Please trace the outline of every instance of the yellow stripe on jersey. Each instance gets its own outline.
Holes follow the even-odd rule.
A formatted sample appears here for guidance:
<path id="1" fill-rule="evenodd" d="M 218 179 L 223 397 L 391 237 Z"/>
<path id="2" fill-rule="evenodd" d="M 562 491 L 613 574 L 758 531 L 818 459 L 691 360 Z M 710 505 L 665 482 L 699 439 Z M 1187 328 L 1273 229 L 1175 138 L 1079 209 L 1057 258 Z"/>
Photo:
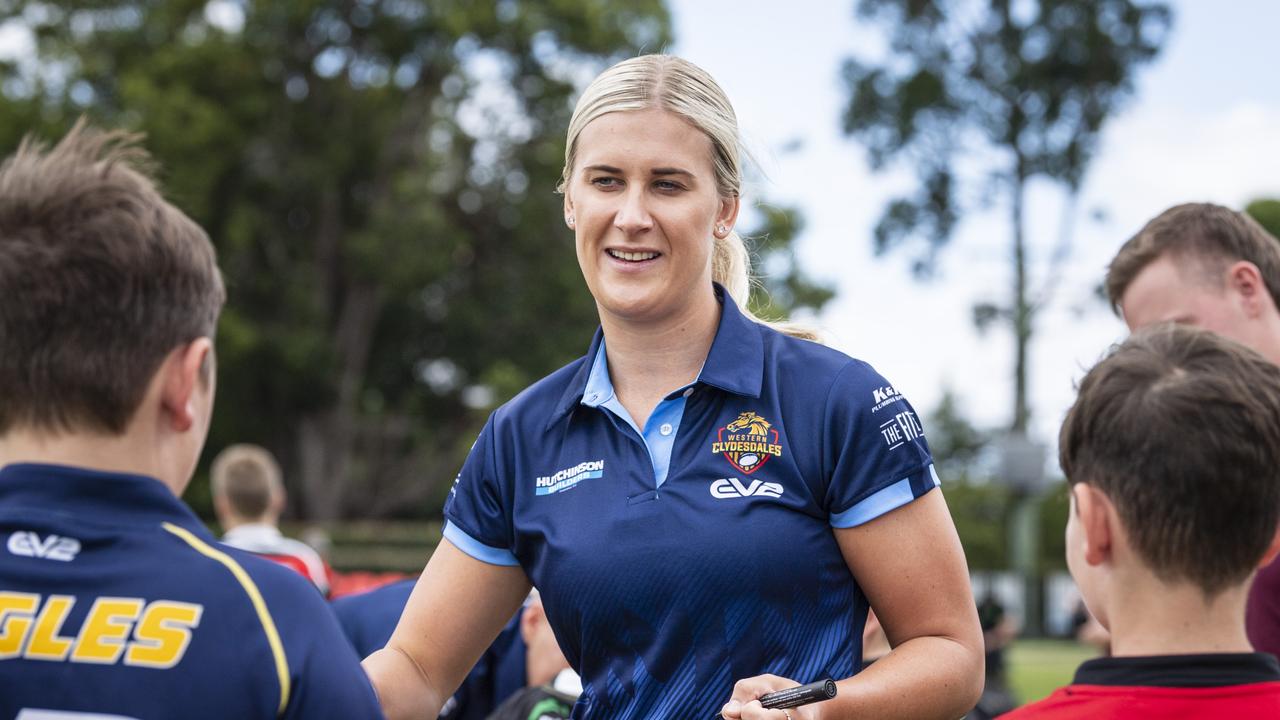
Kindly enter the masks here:
<path id="1" fill-rule="evenodd" d="M 227 567 L 244 588 L 254 607 L 266 634 L 268 643 L 274 657 L 281 693 L 278 709 L 278 715 L 284 713 L 290 694 L 290 681 L 287 661 L 277 629 L 258 588 L 248 574 L 233 558 L 209 545 L 184 528 L 165 522 L 163 528 L 180 538 L 200 553 L 217 561 Z"/>

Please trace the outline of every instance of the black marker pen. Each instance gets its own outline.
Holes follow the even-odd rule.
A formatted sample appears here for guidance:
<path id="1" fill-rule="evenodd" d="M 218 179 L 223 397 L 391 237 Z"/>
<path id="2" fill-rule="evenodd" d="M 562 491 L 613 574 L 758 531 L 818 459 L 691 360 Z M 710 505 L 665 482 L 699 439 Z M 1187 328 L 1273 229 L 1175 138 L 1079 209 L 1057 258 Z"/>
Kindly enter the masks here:
<path id="1" fill-rule="evenodd" d="M 762 706 L 767 709 L 786 709 L 832 699 L 837 695 L 837 687 L 833 679 L 825 679 L 807 684 L 768 693 L 758 698 Z M 723 718 L 721 714 L 716 714 L 715 719 Z"/>

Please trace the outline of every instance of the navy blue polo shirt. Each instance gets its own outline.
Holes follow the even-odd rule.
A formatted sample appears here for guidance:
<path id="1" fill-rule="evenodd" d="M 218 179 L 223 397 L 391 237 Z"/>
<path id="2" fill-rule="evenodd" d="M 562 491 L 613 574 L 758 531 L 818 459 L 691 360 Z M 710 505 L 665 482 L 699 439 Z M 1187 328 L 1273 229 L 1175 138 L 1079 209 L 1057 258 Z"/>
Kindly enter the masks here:
<path id="1" fill-rule="evenodd" d="M 870 366 L 822 345 L 786 336 L 745 318 L 718 285 L 722 309 L 717 334 L 696 383 L 670 393 L 640 428 L 614 398 L 600 331 L 585 357 L 541 380 L 492 414 L 463 467 L 446 507 L 445 538 L 485 563 L 520 565 L 541 593 L 548 617 L 564 652 L 585 683 L 574 718 L 710 717 L 729 699 L 734 681 L 768 672 L 802 682 L 852 676 L 860 666 L 861 632 L 869 606 L 838 547 L 832 528 L 866 523 L 932 490 L 938 482 L 918 416 L 908 402 Z"/>
<path id="2" fill-rule="evenodd" d="M 325 601 L 305 578 L 283 566 L 218 543 L 193 513 L 158 479 L 53 465 L 15 464 L 0 468 L 0 708 L 0 717 L 110 718 L 120 720 L 299 718 L 382 718 L 374 692 Z"/>

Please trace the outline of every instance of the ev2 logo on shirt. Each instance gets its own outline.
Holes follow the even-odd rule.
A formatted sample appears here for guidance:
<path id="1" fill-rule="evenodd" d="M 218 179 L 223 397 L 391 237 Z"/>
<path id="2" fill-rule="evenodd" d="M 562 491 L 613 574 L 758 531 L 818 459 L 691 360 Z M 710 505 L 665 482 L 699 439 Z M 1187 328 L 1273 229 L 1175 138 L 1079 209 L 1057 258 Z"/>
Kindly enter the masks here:
<path id="1" fill-rule="evenodd" d="M 8 551 L 14 555 L 69 562 L 81 551 L 81 544 L 77 539 L 52 534 L 42 540 L 35 531 L 17 531 L 10 535 L 7 544 Z"/>
<path id="2" fill-rule="evenodd" d="M 724 499 L 748 497 L 761 497 L 780 498 L 784 491 L 783 486 L 776 482 L 764 482 L 755 478 L 745 485 L 737 478 L 723 478 L 712 482 L 710 486 L 710 494 L 717 499 Z"/>

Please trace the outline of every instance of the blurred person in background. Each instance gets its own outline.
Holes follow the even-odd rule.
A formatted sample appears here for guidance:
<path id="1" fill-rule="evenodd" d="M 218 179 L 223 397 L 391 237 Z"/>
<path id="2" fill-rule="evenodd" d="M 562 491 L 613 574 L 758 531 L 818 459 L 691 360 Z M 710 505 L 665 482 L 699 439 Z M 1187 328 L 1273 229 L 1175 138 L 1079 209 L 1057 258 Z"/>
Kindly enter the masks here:
<path id="1" fill-rule="evenodd" d="M 318 553 L 304 542 L 283 536 L 277 524 L 287 502 L 279 464 L 271 453 L 258 445 L 236 444 L 226 448 L 215 457 L 211 467 L 211 489 L 215 513 L 223 530 L 222 543 L 262 556 L 290 568 L 306 577 L 326 598 L 330 591 L 330 569 Z"/>
<path id="2" fill-rule="evenodd" d="M 869 610 L 863 630 L 862 653 L 862 664 L 864 669 L 886 655 L 891 649 L 883 627 L 880 624 L 873 608 Z"/>
<path id="3" fill-rule="evenodd" d="M 1280 367 L 1243 346 L 1203 330 L 1167 323 L 1138 331 L 1087 373 L 1059 434 L 1060 462 L 1071 492 L 1065 540 L 1067 565 L 1090 611 L 1111 634 L 1112 656 L 1084 661 L 1071 684 L 1043 700 L 1004 716 L 1012 720 L 1190 718 L 1245 720 L 1280 717 L 1280 664 L 1274 655 L 1253 651 L 1244 626 L 1249 585 L 1258 569 L 1275 559 L 1280 546 Z"/>
<path id="4" fill-rule="evenodd" d="M 459 688 L 445 703 L 438 716 L 442 720 L 484 720 L 503 702 L 531 684 L 530 676 L 547 664 L 545 644 L 536 649 L 526 642 L 523 619 L 535 601 L 532 592 L 530 598 L 502 630 L 470 670 Z M 385 585 L 369 591 L 332 600 L 331 605 L 343 629 L 358 655 L 365 657 L 384 647 L 390 638 L 417 582 L 415 577 Z M 556 646 L 552 652 L 550 663 L 564 657 Z M 545 615 L 538 600 L 537 615 L 545 626 Z M 540 685 L 542 673 L 536 673 Z"/>
<path id="5" fill-rule="evenodd" d="M 1017 703 L 1008 686 L 1006 669 L 1005 650 L 1017 635 L 1017 623 L 998 598 L 993 590 L 989 589 L 977 604 L 977 611 L 982 630 L 985 655 L 985 678 L 982 696 L 973 711 L 966 716 L 970 720 L 982 720 L 995 717 L 1016 707 Z"/>
<path id="6" fill-rule="evenodd" d="M 584 357 L 541 380 L 493 413 L 468 457 L 447 503 L 444 539 L 431 558 L 387 647 L 364 660 L 390 718 L 419 718 L 437 711 L 534 583 L 541 593 L 551 628 L 584 685 L 573 718 L 709 717 L 720 711 L 729 719 L 957 718 L 975 704 L 982 685 L 982 642 L 963 554 L 917 416 L 902 394 L 870 366 L 813 341 L 810 331 L 764 323 L 747 310 L 751 258 L 734 228 L 740 206 L 741 152 L 736 117 L 722 90 L 704 70 L 676 57 L 651 55 L 625 60 L 595 79 L 580 98 L 569 126 L 563 182 L 565 223 L 573 230 L 580 268 L 599 309 L 601 326 Z M 759 695 L 830 677 L 840 689 L 833 700 L 786 710 L 761 708 Z M 875 606 L 893 650 L 864 671 L 861 667 L 862 628 L 870 604 Z"/>
<path id="7" fill-rule="evenodd" d="M 1275 363 L 1280 361 L 1280 242 L 1248 215 L 1212 203 L 1189 203 L 1172 207 L 1153 219 L 1122 246 L 1108 268 L 1105 285 L 1109 300 L 1131 331 L 1158 322 L 1175 322 L 1204 328 L 1244 344 Z M 1280 564 L 1261 569 L 1250 592 L 1247 614 L 1248 636 L 1256 649 L 1280 656 Z"/>
<path id="8" fill-rule="evenodd" d="M 535 588 L 518 619 L 520 635 L 527 649 L 526 676 L 526 687 L 506 700 L 489 716 L 487 720 L 567 720 L 582 690 L 580 678 L 569 666 L 551 628 L 538 593 Z"/>
<path id="9" fill-rule="evenodd" d="M 1082 598 L 1078 603 L 1071 617 L 1071 623 L 1072 637 L 1081 644 L 1097 650 L 1099 654 L 1105 656 L 1110 655 L 1110 640 L 1109 633 L 1097 620 L 1088 609 Z"/>
<path id="10" fill-rule="evenodd" d="M 7 540 L 0 555 L 0 718 L 181 718 L 188 720 L 381 717 L 374 693 L 327 606 L 304 579 L 272 562 L 218 544 L 198 517 L 178 499 L 190 480 L 208 433 L 215 392 L 214 332 L 226 294 L 206 232 L 161 196 L 146 171 L 150 160 L 131 134 L 98 131 L 79 123 L 51 150 L 28 139 L 0 165 L 0 535 Z"/>

